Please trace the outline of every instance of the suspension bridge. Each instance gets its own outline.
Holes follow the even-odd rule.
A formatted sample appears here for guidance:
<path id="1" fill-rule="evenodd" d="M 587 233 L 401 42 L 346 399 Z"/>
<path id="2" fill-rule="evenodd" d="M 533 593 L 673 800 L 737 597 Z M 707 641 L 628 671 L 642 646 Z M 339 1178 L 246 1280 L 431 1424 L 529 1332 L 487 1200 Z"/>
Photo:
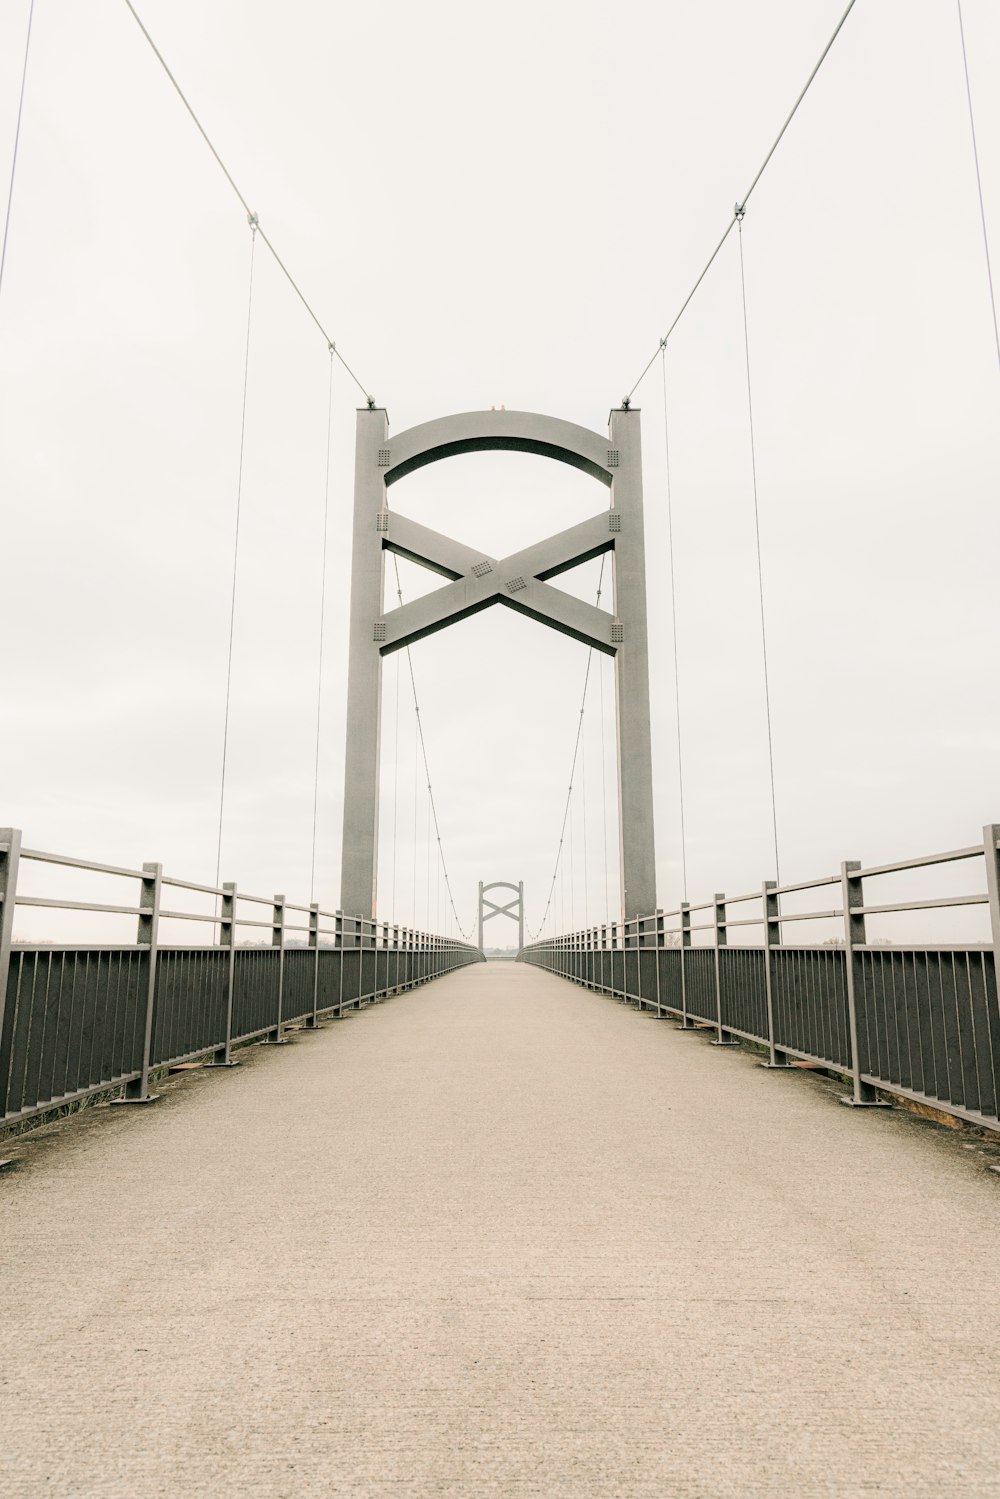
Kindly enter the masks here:
<path id="1" fill-rule="evenodd" d="M 771 580 L 765 547 L 747 210 L 815 83 L 859 18 L 848 3 L 685 293 L 602 426 L 503 405 L 434 411 L 398 430 L 331 329 L 145 14 L 123 0 L 144 63 L 246 220 L 240 303 L 235 504 L 227 531 L 220 687 L 210 826 L 189 831 L 183 786 L 155 785 L 181 824 L 164 857 L 143 860 L 53 845 L 0 811 L 0 1020 L 0 1210 L 4 1224 L 4 1495 L 221 1495 L 773 1496 L 1000 1495 L 995 1235 L 1000 1223 L 1000 822 L 999 800 L 957 841 L 936 842 L 941 817 L 870 858 L 793 832 L 784 816 Z M 738 638 L 750 642 L 760 814 L 752 879 L 692 792 L 706 748 L 684 665 L 683 553 L 678 563 L 676 342 L 728 255 L 737 291 L 735 326 L 746 476 L 741 576 L 752 583 Z M 260 567 L 246 543 L 254 464 L 254 353 L 268 315 L 262 263 L 322 351 L 322 508 L 309 546 L 317 562 L 315 647 L 293 685 L 273 669 L 249 734 L 239 670 L 260 644 L 241 601 Z M 514 820 L 510 802 L 468 798 L 477 746 L 448 754 L 428 641 L 475 628 L 481 615 L 515 622 L 524 658 L 553 638 L 573 655 L 532 706 L 506 701 L 531 836 L 517 852 L 484 824 Z M 953 33 L 973 183 L 981 339 L 1000 368 L 985 175 L 992 152 L 978 127 L 962 3 Z M 36 70 L 32 31 L 48 8 L 27 0 L 0 271 L 0 324 L 15 292 Z M 246 741 L 294 712 L 308 742 L 293 858 L 279 777 L 264 772 L 246 792 Z M 527 535 L 482 545 L 470 460 L 531 470 Z M 549 483 L 571 483 L 572 512 L 551 528 L 534 496 Z M 343 750 L 340 827 L 328 816 L 332 718 Z M 460 716 L 487 679 L 477 668 L 443 680 Z M 432 526 L 424 501 L 457 470 L 459 502 Z M 814 732 L 832 784 L 836 741 L 825 716 Z M 337 482 L 338 451 L 351 448 L 353 505 Z M 734 708 L 726 731 L 741 748 L 752 732 Z M 356 405 L 350 442 L 340 416 L 345 389 Z M 331 654 L 347 663 L 331 702 Z M 551 740 L 558 782 L 539 766 Z M 859 730 L 840 759 L 865 752 Z"/>

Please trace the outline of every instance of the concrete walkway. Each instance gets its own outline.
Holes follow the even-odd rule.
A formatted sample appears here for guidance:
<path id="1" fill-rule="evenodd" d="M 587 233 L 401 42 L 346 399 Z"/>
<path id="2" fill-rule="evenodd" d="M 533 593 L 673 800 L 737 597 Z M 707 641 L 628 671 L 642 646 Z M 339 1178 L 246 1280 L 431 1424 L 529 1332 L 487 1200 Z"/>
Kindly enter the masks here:
<path id="1" fill-rule="evenodd" d="M 804 1074 L 770 1075 L 751 1060 L 521 965 L 494 963 L 462 972 L 277 1049 L 253 1048 L 239 1070 L 188 1074 L 149 1109 L 96 1110 L 5 1146 L 21 1164 L 0 1178 L 2 1288 L 0 1491 L 6 1499 L 190 1496 L 633 1499 L 1000 1495 L 1000 1178 L 971 1138 L 894 1111 L 850 1112 L 835 1101 L 840 1089 Z"/>

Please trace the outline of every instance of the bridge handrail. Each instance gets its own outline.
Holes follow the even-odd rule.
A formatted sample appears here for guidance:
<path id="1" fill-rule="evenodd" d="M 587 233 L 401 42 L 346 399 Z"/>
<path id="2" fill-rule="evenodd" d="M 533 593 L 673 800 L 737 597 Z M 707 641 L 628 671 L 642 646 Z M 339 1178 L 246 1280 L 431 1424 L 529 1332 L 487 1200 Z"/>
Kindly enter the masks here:
<path id="1" fill-rule="evenodd" d="M 613 938 L 623 947 L 628 933 L 651 935 L 647 923 L 673 921 L 695 913 L 765 900 L 765 895 L 776 897 L 842 884 L 842 874 L 838 873 L 735 895 L 724 894 L 713 900 L 687 904 L 593 927 L 584 928 L 527 944 L 525 950 L 576 937 L 582 938 L 607 927 L 609 941 Z M 988 836 L 981 844 L 850 870 L 850 880 L 857 881 L 983 857 L 989 850 Z M 971 892 L 967 894 L 891 903 L 851 905 L 851 915 L 861 916 L 990 904 L 988 892 Z M 827 920 L 844 917 L 843 906 L 828 909 L 760 915 L 733 920 L 724 915 L 715 921 L 684 924 L 683 930 L 692 932 L 750 926 L 808 920 Z M 1000 840 L 994 840 L 994 850 L 1000 849 Z"/>
<path id="2" fill-rule="evenodd" d="M 721 1046 L 746 1040 L 768 1048 L 768 1067 L 781 1071 L 800 1061 L 850 1076 L 855 1106 L 879 1106 L 881 1093 L 907 1098 L 1000 1131 L 1000 1028 L 997 979 L 1000 957 L 1000 825 L 987 824 L 980 844 L 874 865 L 843 861 L 839 874 L 783 885 L 765 880 L 758 891 L 731 897 L 719 892 L 711 900 L 544 938 L 522 949 L 521 959 L 658 1013 L 679 1015 L 682 1029 L 708 1028 Z M 875 943 L 867 938 L 867 917 L 988 906 L 991 941 Z M 978 858 L 984 861 L 986 890 L 899 900 L 865 898 L 864 881 Z M 785 941 L 785 928 L 791 923 L 841 920 L 843 936 L 819 943 Z M 842 901 L 831 908 L 782 911 L 780 896 L 838 886 Z M 729 931 L 760 928 L 763 942 L 728 945 Z M 760 913 L 731 918 L 728 908 L 753 901 Z M 694 947 L 691 934 L 711 930 L 714 941 Z M 691 913 L 712 910 L 711 921 L 691 922 Z"/>
<path id="3" fill-rule="evenodd" d="M 155 877 L 161 887 L 211 896 L 217 899 L 234 898 L 236 909 L 231 917 L 221 912 L 198 912 L 122 902 L 99 902 L 59 896 L 28 895 L 0 880 L 0 909 L 6 900 L 8 905 L 136 917 L 161 921 L 185 921 L 210 925 L 221 933 L 227 927 L 304 932 L 314 936 L 333 936 L 337 947 L 347 938 L 358 941 L 365 949 L 394 950 L 397 943 L 410 944 L 416 952 L 438 946 L 441 951 L 477 950 L 470 943 L 405 926 L 391 920 L 355 916 L 256 894 L 223 885 L 217 886 L 147 869 L 143 870 L 45 850 L 17 847 L 19 860 L 147 883 Z M 239 913 L 239 904 L 259 905 L 284 912 L 281 922 L 256 919 Z M 12 845 L 9 836 L 0 836 L 0 859 L 10 855 Z M 283 917 L 290 912 L 311 917 L 307 923 L 289 921 Z M 93 944 L 94 949 L 123 948 L 131 944 Z M 18 947 L 11 934 L 7 942 Z"/>
<path id="4" fill-rule="evenodd" d="M 216 1066 L 234 1066 L 233 1049 L 254 1040 L 284 1041 L 286 1027 L 315 1028 L 321 1015 L 338 1015 L 414 987 L 481 958 L 479 949 L 465 942 L 385 920 L 350 915 L 239 890 L 235 882 L 218 887 L 165 874 L 157 862 L 138 869 L 22 847 L 19 830 L 0 827 L 0 1126 L 11 1125 L 110 1089 L 124 1088 L 123 1101 L 150 1102 L 150 1077 L 160 1070 L 201 1058 Z M 132 940 L 85 943 L 15 941 L 14 920 L 17 907 L 128 917 L 137 922 Z M 96 901 L 69 895 L 30 894 L 17 883 L 22 860 L 140 883 L 132 901 Z M 215 898 L 216 910 L 189 910 L 161 904 L 163 888 Z M 164 925 L 189 921 L 209 930 L 204 943 L 163 942 Z M 237 940 L 242 927 L 267 934 L 257 946 Z M 251 916 L 247 907 L 265 907 Z"/>

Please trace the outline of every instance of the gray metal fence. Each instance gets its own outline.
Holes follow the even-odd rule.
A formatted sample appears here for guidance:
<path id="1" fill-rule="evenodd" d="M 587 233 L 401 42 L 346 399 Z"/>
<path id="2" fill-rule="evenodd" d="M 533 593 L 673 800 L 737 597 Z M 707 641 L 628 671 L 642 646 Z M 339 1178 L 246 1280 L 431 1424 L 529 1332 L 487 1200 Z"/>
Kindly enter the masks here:
<path id="1" fill-rule="evenodd" d="M 880 1092 L 909 1098 L 990 1128 L 1000 1129 L 1000 1016 L 997 985 L 997 954 L 1000 950 L 1000 825 L 987 825 L 982 844 L 868 869 L 845 861 L 839 874 L 781 887 L 768 880 L 758 891 L 736 897 L 718 894 L 708 902 L 536 942 L 522 950 L 521 959 L 661 1015 L 676 1015 L 684 1029 L 712 1028 L 716 1045 L 750 1040 L 768 1047 L 767 1066 L 780 1071 L 799 1061 L 818 1063 L 851 1077 L 853 1090 L 845 1101 L 857 1106 L 878 1106 Z M 991 943 L 886 945 L 866 940 L 866 917 L 976 905 L 989 907 Z M 865 902 L 865 879 L 977 859 L 985 861 L 985 892 L 891 903 Z M 815 946 L 788 943 L 783 929 L 791 922 L 842 920 L 843 938 Z M 834 909 L 781 912 L 781 896 L 834 888 Z M 760 946 L 732 946 L 728 938 L 738 928 L 755 929 Z M 759 902 L 759 914 L 732 918 L 731 908 Z M 710 932 L 711 946 L 692 946 L 692 932 Z"/>
<path id="2" fill-rule="evenodd" d="M 234 1065 L 233 1048 L 256 1038 L 280 1043 L 287 1024 L 315 1027 L 322 1015 L 336 1015 L 403 991 L 482 958 L 478 948 L 445 937 L 286 902 L 284 895 L 267 898 L 241 893 L 233 883 L 217 888 L 166 876 L 158 864 L 147 864 L 139 871 L 22 848 L 19 830 L 0 828 L 0 1126 L 120 1086 L 127 1101 L 148 1102 L 152 1071 L 204 1056 L 217 1066 Z M 136 918 L 136 941 L 130 944 L 24 944 L 13 941 L 15 907 L 84 911 Z M 18 890 L 18 871 L 26 860 L 138 882 L 137 900 L 111 904 L 29 895 Z M 212 923 L 213 946 L 165 946 L 162 925 L 167 920 Z M 197 893 L 217 900 L 215 915 L 163 907 L 166 890 Z M 240 946 L 236 928 L 264 930 L 266 946 Z M 253 917 L 237 909 L 245 904 L 257 909 Z"/>

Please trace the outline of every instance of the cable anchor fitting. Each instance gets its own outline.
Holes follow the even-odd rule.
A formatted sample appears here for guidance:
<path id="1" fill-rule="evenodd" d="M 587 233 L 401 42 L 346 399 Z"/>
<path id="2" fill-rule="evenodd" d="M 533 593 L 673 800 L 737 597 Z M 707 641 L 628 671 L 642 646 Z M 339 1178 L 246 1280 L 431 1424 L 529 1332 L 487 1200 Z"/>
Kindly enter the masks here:
<path id="1" fill-rule="evenodd" d="M 247 219 L 253 235 L 256 233 L 259 226 L 259 217 L 257 213 L 252 211 L 248 211 Z"/>
<path id="2" fill-rule="evenodd" d="M 627 411 L 630 409 L 630 403 L 631 397 L 627 395 L 622 398 L 621 406 L 622 410 Z"/>
<path id="3" fill-rule="evenodd" d="M 367 407 L 370 411 L 376 409 L 376 405 L 374 396 L 369 395 L 366 397 L 367 401 Z"/>
<path id="4" fill-rule="evenodd" d="M 734 206 L 734 217 L 737 222 L 742 222 L 745 215 L 745 203 L 736 202 Z"/>

